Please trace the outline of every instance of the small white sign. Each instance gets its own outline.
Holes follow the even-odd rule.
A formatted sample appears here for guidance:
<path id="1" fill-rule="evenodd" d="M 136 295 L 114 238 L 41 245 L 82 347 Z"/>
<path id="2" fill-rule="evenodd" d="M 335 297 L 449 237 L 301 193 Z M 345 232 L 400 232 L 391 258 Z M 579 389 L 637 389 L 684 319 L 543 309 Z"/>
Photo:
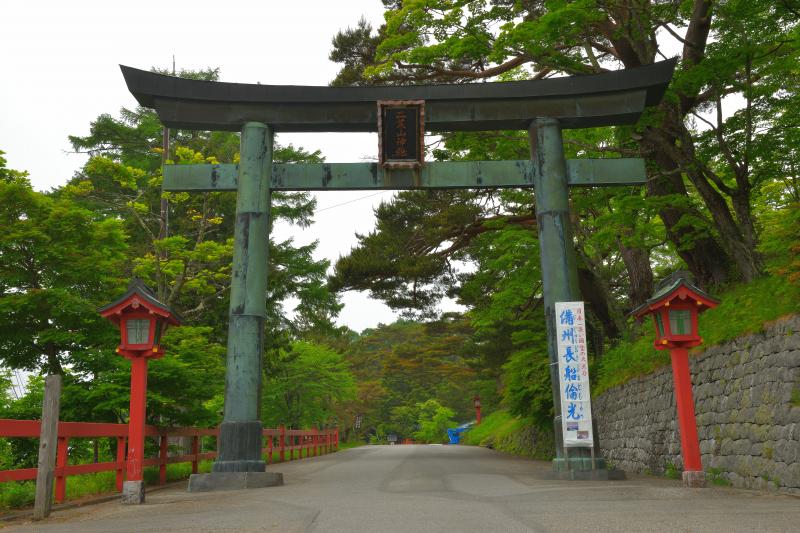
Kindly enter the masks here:
<path id="1" fill-rule="evenodd" d="M 555 302 L 555 317 L 557 340 L 559 379 L 561 391 L 561 410 L 563 441 L 565 447 L 593 447 L 592 422 L 586 336 L 586 326 L 583 302 Z"/>

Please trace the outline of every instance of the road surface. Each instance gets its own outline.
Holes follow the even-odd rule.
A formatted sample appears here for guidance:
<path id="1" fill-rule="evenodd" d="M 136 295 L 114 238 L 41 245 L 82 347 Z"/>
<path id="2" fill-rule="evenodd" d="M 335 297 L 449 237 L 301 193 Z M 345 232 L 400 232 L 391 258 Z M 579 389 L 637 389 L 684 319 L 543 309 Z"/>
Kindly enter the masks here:
<path id="1" fill-rule="evenodd" d="M 595 482 L 546 480 L 549 464 L 507 456 L 481 447 L 407 445 L 399 446 L 367 446 L 325 456 L 269 467 L 284 474 L 286 486 L 253 490 L 190 494 L 176 488 L 150 493 L 144 506 L 125 506 L 111 502 L 58 512 L 42 523 L 12 524 L 6 531 L 74 532 L 171 531 L 201 532 L 224 531 L 248 532 L 253 531 L 343 533 L 415 533 L 419 532 L 476 533 L 615 531 L 756 531 L 761 532 L 800 531 L 800 498 L 727 488 L 685 489 L 676 481 L 640 475 L 625 481 Z"/>

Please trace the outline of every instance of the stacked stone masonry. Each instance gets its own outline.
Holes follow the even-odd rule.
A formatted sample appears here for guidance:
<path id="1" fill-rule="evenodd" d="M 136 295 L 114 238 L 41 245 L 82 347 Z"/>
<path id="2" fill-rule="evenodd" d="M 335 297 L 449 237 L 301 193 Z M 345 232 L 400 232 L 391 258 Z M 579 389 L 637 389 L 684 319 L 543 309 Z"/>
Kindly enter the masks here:
<path id="1" fill-rule="evenodd" d="M 800 316 L 794 316 L 769 325 L 762 333 L 742 337 L 722 345 L 711 347 L 701 354 L 690 358 L 696 414 L 703 466 L 710 479 L 737 487 L 772 490 L 800 494 Z M 663 474 L 670 464 L 681 471 L 682 464 L 671 367 L 667 367 L 604 392 L 592 401 L 602 453 L 614 467 L 627 471 Z"/>

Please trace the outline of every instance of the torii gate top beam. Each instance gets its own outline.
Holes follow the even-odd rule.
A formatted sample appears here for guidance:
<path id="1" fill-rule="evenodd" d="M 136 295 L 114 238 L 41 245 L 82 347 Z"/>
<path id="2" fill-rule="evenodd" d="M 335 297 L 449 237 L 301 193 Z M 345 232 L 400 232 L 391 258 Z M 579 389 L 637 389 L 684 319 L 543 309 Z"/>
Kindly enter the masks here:
<path id="1" fill-rule="evenodd" d="M 242 84 L 184 79 L 121 66 L 128 88 L 140 104 L 156 110 L 162 122 L 168 127 L 185 129 L 239 131 L 244 123 L 252 121 L 268 124 L 277 131 L 294 132 L 377 131 L 377 100 L 425 100 L 425 129 L 434 132 L 509 129 L 526 130 L 534 117 L 550 117 L 558 119 L 562 128 L 581 128 L 635 123 L 645 107 L 659 103 L 672 75 L 677 60 L 673 59 L 638 68 L 590 75 L 564 77 L 533 81 L 400 86 L 343 87 Z"/>

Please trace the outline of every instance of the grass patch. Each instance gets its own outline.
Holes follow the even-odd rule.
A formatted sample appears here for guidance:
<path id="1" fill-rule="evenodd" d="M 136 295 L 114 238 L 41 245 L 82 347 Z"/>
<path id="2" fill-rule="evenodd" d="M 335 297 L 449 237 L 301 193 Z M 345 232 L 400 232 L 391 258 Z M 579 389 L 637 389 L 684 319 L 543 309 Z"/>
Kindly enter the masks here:
<path id="1" fill-rule="evenodd" d="M 66 485 L 66 500 L 73 500 L 91 496 L 116 492 L 116 474 L 112 471 L 94 473 L 68 477 Z M 6 510 L 33 506 L 35 496 L 35 481 L 24 481 L 22 482 L 10 482 L 0 483 L 0 510 Z M 169 482 L 187 479 L 191 473 L 191 463 L 179 463 L 167 465 L 167 481 Z M 157 485 L 159 478 L 158 467 L 147 467 L 144 471 L 144 477 L 146 485 Z M 198 467 L 200 473 L 210 472 L 212 461 L 201 461 Z"/>
<path id="2" fill-rule="evenodd" d="M 666 478 L 673 479 L 681 479 L 682 476 L 680 471 L 673 463 L 669 462 L 666 465 L 664 475 Z"/>
<path id="3" fill-rule="evenodd" d="M 515 417 L 506 411 L 499 410 L 494 412 L 483 418 L 480 425 L 474 426 L 462 436 L 462 443 L 469 445 L 492 446 L 495 440 L 499 437 L 511 434 L 520 429 L 521 425 L 521 420 Z"/>
<path id="4" fill-rule="evenodd" d="M 800 383 L 795 383 L 791 395 L 791 405 L 795 407 L 800 407 Z"/>
<path id="5" fill-rule="evenodd" d="M 699 329 L 705 345 L 695 351 L 700 352 L 707 347 L 729 341 L 743 335 L 761 332 L 765 324 L 786 315 L 800 312 L 800 285 L 778 276 L 767 276 L 746 284 L 737 284 L 715 294 L 722 302 L 719 306 L 699 315 Z M 634 340 L 621 342 L 607 352 L 597 364 L 596 374 L 598 378 L 593 393 L 597 394 L 636 377 L 648 374 L 670 363 L 668 350 L 659 351 L 654 348 L 652 326 L 649 319 L 635 329 L 639 337 Z"/>
<path id="6" fill-rule="evenodd" d="M 554 456 L 552 432 L 548 432 L 540 429 L 529 419 L 517 417 L 504 410 L 498 410 L 484 417 L 479 426 L 474 426 L 463 435 L 461 442 L 466 445 L 478 445 L 517 455 L 546 460 L 550 460 Z"/>
<path id="7" fill-rule="evenodd" d="M 707 480 L 711 482 L 713 485 L 720 486 L 731 486 L 732 484 L 730 480 L 725 477 L 720 469 L 716 468 L 709 468 L 706 473 L 707 475 Z"/>
<path id="8" fill-rule="evenodd" d="M 66 487 L 66 500 L 73 500 L 91 496 L 116 492 L 116 473 L 111 471 L 67 477 Z M 0 510 L 4 511 L 32 506 L 35 498 L 35 481 L 24 481 L 22 482 L 8 482 L 0 483 Z M 166 465 L 167 482 L 178 481 L 188 479 L 192 472 L 191 462 Z M 157 486 L 159 479 L 159 467 L 146 467 L 144 471 L 145 484 L 149 486 Z M 200 461 L 198 468 L 199 473 L 207 473 L 211 471 L 213 460 Z M 340 443 L 339 449 L 344 449 L 364 445 L 360 442 Z M 273 463 L 279 462 L 279 452 L 273 451 Z M 289 455 L 287 451 L 285 460 L 289 461 Z M 295 451 L 295 461 L 298 456 Z"/>
<path id="9" fill-rule="evenodd" d="M 358 447 L 366 445 L 365 444 L 365 442 L 361 441 L 352 441 L 348 442 L 340 442 L 339 445 L 339 450 L 344 450 Z"/>
<path id="10" fill-rule="evenodd" d="M 3 510 L 32 506 L 34 502 L 35 492 L 35 481 L 28 481 L 18 482 L 12 481 L 0 484 L 0 509 Z"/>

